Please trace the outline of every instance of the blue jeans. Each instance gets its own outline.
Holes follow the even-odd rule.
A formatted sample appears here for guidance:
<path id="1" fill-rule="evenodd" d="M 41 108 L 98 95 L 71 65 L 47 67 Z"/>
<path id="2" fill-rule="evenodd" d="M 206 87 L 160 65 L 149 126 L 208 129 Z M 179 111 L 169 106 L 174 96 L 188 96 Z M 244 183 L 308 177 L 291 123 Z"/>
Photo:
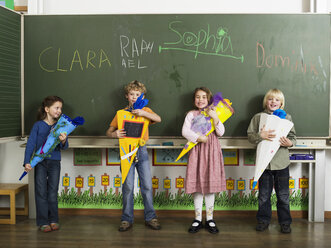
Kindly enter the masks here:
<path id="1" fill-rule="evenodd" d="M 153 205 L 153 200 L 152 179 L 150 171 L 150 167 L 146 145 L 138 149 L 136 156 L 138 157 L 138 163 L 133 162 L 126 179 L 122 186 L 123 202 L 123 207 L 121 220 L 130 222 L 128 223 L 133 223 L 134 217 L 134 189 L 135 167 L 138 173 L 140 184 L 141 193 L 143 198 L 144 206 L 144 212 L 145 220 L 149 221 L 152 219 L 157 218 L 155 212 Z"/>
<path id="2" fill-rule="evenodd" d="M 58 192 L 58 188 L 60 176 L 60 161 L 54 160 L 48 160 L 46 159 L 39 163 L 35 168 L 35 191 L 36 213 L 36 222 L 38 226 L 45 225 L 52 223 L 58 223 L 58 198 L 57 200 Z"/>
<path id="3" fill-rule="evenodd" d="M 279 224 L 292 224 L 292 219 L 290 214 L 289 201 L 289 167 L 281 170 L 265 170 L 259 180 L 259 193 L 258 200 L 259 206 L 257 214 L 257 221 L 269 224 L 271 219 L 272 213 L 271 201 L 270 198 L 274 187 L 276 193 L 277 201 L 277 212 L 278 220 Z"/>

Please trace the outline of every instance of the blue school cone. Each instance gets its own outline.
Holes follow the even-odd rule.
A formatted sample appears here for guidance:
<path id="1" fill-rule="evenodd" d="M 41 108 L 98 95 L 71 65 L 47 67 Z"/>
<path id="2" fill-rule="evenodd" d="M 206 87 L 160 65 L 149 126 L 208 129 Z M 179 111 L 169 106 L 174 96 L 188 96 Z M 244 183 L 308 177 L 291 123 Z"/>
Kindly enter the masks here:
<path id="1" fill-rule="evenodd" d="M 63 113 L 51 131 L 47 138 L 45 142 L 32 157 L 30 163 L 32 168 L 36 166 L 36 165 L 47 157 L 56 147 L 60 142 L 59 138 L 58 138 L 61 133 L 65 133 L 68 135 L 73 131 L 74 131 L 77 126 L 82 125 L 83 125 L 85 121 L 83 117 L 77 117 L 74 119 L 69 118 L 69 117 L 64 114 Z M 27 173 L 28 172 L 24 171 L 19 179 L 20 180 L 24 177 Z"/>

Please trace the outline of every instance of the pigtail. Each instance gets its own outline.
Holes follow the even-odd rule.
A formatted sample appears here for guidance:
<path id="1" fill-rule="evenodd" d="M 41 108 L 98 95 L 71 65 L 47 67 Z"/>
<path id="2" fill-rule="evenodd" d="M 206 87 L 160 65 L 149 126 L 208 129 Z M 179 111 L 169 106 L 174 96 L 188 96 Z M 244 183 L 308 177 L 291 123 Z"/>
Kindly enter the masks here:
<path id="1" fill-rule="evenodd" d="M 38 109 L 37 118 L 38 122 L 40 120 L 44 120 L 46 117 L 45 107 L 43 107 L 43 103 Z"/>

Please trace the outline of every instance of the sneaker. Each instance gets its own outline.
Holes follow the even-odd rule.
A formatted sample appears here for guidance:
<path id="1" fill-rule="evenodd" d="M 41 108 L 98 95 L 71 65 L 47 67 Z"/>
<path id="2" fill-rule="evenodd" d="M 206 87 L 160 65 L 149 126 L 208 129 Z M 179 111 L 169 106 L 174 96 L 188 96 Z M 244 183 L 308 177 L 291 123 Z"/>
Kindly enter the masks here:
<path id="1" fill-rule="evenodd" d="M 208 220 L 207 222 L 206 220 L 206 225 L 205 227 L 210 233 L 215 234 L 219 232 L 219 230 L 216 225 L 216 223 L 212 220 Z"/>
<path id="2" fill-rule="evenodd" d="M 128 230 L 132 227 L 132 223 L 131 223 L 127 221 L 121 221 L 121 222 L 120 226 L 118 230 L 121 232 L 127 231 Z"/>
<path id="3" fill-rule="evenodd" d="M 280 225 L 281 227 L 281 232 L 283 233 L 287 233 L 285 234 L 291 233 L 291 229 L 290 224 L 282 224 Z"/>
<path id="4" fill-rule="evenodd" d="M 51 223 L 50 226 L 53 232 L 54 231 L 59 230 L 60 226 L 58 223 Z"/>
<path id="5" fill-rule="evenodd" d="M 49 232 L 53 231 L 52 230 L 50 225 L 43 225 L 39 227 L 39 230 L 46 233 Z"/>
<path id="6" fill-rule="evenodd" d="M 203 225 L 201 221 L 195 219 L 192 223 L 189 229 L 188 230 L 189 233 L 196 233 L 201 229 L 203 228 Z M 192 225 L 196 223 L 199 225 Z"/>
<path id="7" fill-rule="evenodd" d="M 155 218 L 149 221 L 145 221 L 145 225 L 149 227 L 154 230 L 160 230 L 161 228 L 161 226 L 158 220 L 158 219 Z"/>
<path id="8" fill-rule="evenodd" d="M 264 231 L 268 228 L 269 224 L 267 223 L 262 222 L 258 222 L 258 223 L 256 227 L 256 231 L 264 232 L 262 231 Z"/>

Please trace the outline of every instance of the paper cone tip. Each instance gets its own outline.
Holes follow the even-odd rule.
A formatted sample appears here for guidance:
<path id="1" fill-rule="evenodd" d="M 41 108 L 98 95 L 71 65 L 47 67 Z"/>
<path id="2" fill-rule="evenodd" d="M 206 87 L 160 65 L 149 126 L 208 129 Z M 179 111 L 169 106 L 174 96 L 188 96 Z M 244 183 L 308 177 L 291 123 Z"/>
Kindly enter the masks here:
<path id="1" fill-rule="evenodd" d="M 21 181 L 24 176 L 28 174 L 26 173 L 28 172 L 24 171 L 19 179 Z"/>

